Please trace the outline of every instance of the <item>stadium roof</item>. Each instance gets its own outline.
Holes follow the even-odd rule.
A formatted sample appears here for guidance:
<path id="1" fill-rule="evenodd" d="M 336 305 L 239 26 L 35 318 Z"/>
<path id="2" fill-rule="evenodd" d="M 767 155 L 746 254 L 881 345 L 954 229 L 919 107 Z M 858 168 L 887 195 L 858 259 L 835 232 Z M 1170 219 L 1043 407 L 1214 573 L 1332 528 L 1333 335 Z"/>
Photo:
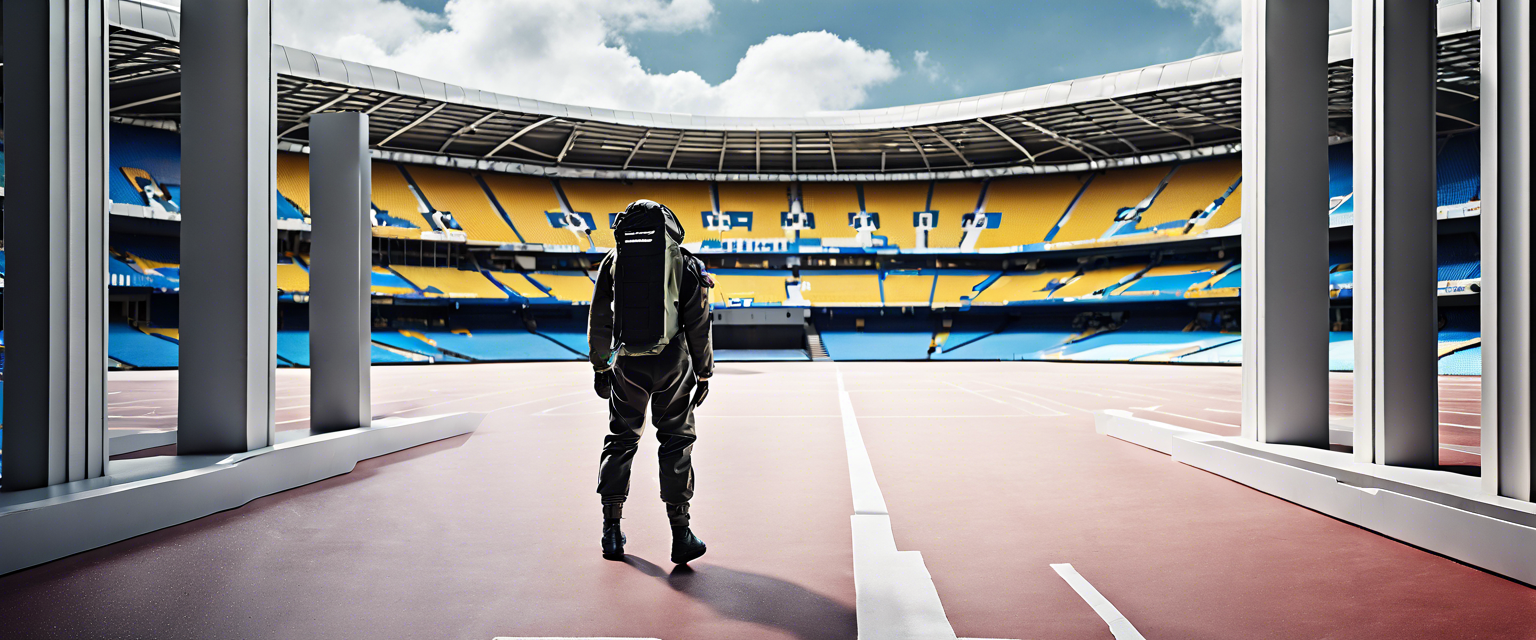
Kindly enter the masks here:
<path id="1" fill-rule="evenodd" d="M 276 45 L 273 62 L 278 76 L 278 133 L 283 148 L 305 150 L 308 115 L 327 110 L 359 110 L 371 113 L 371 144 L 380 157 L 526 173 L 606 177 L 713 177 L 719 179 L 835 179 L 852 173 L 863 179 L 978 176 L 1082 169 L 1233 152 L 1240 139 L 1241 52 L 1225 53 L 1008 92 L 919 105 L 774 118 L 724 117 L 625 111 L 554 103 L 477 90 Z M 179 120 L 179 14 L 173 9 L 144 0 L 109 0 L 113 116 L 133 122 Z M 1475 2 L 1440 7 L 1440 110 L 1442 131 L 1476 127 L 1479 37 Z M 1331 130 L 1339 137 L 1349 136 L 1351 36 L 1347 29 L 1333 33 L 1329 39 Z"/>

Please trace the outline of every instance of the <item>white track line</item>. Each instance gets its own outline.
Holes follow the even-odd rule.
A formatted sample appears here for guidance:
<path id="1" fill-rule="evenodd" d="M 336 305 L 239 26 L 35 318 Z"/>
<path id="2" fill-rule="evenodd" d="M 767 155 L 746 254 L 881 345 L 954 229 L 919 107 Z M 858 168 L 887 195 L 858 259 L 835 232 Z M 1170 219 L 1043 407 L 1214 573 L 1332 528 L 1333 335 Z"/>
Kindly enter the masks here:
<path id="1" fill-rule="evenodd" d="M 861 640 L 955 640 L 956 635 L 946 616 L 935 586 L 919 552 L 897 550 L 885 501 L 877 483 L 840 368 L 833 362 L 847 453 L 854 512 L 851 517 L 858 634 Z"/>
<path id="2" fill-rule="evenodd" d="M 1068 563 L 1050 565 L 1089 605 L 1108 625 L 1116 640 L 1146 640 L 1124 616 L 1082 576 Z"/>

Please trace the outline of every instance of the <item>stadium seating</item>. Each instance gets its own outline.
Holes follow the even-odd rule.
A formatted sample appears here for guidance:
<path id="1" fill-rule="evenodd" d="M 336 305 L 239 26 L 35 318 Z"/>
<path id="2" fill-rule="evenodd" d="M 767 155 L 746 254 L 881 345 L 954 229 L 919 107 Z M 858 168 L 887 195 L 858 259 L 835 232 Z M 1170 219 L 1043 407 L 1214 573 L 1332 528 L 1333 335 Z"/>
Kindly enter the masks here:
<path id="1" fill-rule="evenodd" d="M 1046 351 L 1062 346 L 1080 332 L 1071 329 L 1069 321 L 1057 319 L 1007 322 L 996 318 L 962 318 L 956 320 L 942 349 L 931 357 L 936 360 L 1033 360 L 1042 359 Z"/>
<path id="2" fill-rule="evenodd" d="M 789 210 L 787 187 L 785 183 L 723 182 L 717 184 L 720 212 L 752 212 L 751 228 L 735 226 L 720 234 L 723 239 L 742 238 L 769 239 L 784 239 L 785 234 L 782 224 L 782 214 Z"/>
<path id="3" fill-rule="evenodd" d="M 181 182 L 180 159 L 180 141 L 177 133 L 160 129 L 119 124 L 112 124 L 110 128 L 109 175 L 109 198 L 115 202 L 145 206 L 149 205 L 142 191 L 130 181 L 129 174 L 147 176 L 164 191 L 176 208 L 180 206 L 179 189 Z M 124 168 L 131 170 L 125 174 Z"/>
<path id="4" fill-rule="evenodd" d="M 665 205 L 676 214 L 684 230 L 686 243 L 695 243 L 707 240 L 719 240 L 720 233 L 705 230 L 703 212 L 714 210 L 708 183 L 695 181 L 638 181 L 632 184 L 603 180 L 562 180 L 560 184 L 573 210 L 592 214 L 595 224 L 592 238 L 600 248 L 613 248 L 613 239 L 608 216 L 621 212 L 631 203 L 640 199 L 649 199 Z"/>
<path id="5" fill-rule="evenodd" d="M 548 338 L 530 332 L 524 329 L 476 329 L 472 331 L 463 330 L 451 331 L 421 331 L 424 336 L 434 341 L 440 349 L 464 356 L 475 361 L 527 361 L 578 360 L 584 357 Z"/>
<path id="6" fill-rule="evenodd" d="M 421 229 L 430 227 L 422 213 L 421 204 L 411 191 L 403 173 L 397 165 L 380 161 L 373 161 L 371 167 L 372 204 L 396 223 L 389 225 L 373 226 L 373 236 L 415 239 L 420 237 Z"/>
<path id="7" fill-rule="evenodd" d="M 1482 354 L 1481 345 L 1457 351 L 1444 356 L 1439 359 L 1438 368 L 1440 375 L 1480 376 L 1482 372 Z"/>
<path id="8" fill-rule="evenodd" d="M 932 321 L 926 319 L 894 317 L 868 317 L 864 330 L 858 328 L 856 319 L 844 317 L 829 318 L 822 317 L 815 320 L 822 343 L 831 358 L 839 360 L 926 360 L 934 334 Z"/>
<path id="9" fill-rule="evenodd" d="M 279 152 L 276 156 L 276 177 L 277 187 L 281 200 L 279 204 L 279 217 L 295 217 L 291 214 L 284 216 L 284 201 L 296 209 L 299 219 L 305 217 L 311 209 L 310 197 L 309 158 L 306 154 Z"/>
<path id="10" fill-rule="evenodd" d="M 938 212 L 936 227 L 928 233 L 927 246 L 931 248 L 959 248 L 964 235 L 964 230 L 961 224 L 964 216 L 975 212 L 981 195 L 982 182 L 971 180 L 960 180 L 956 181 L 936 181 L 932 183 L 931 209 Z"/>
<path id="11" fill-rule="evenodd" d="M 1111 170 L 1094 177 L 1078 200 L 1071 213 L 1050 241 L 1055 243 L 1076 242 L 1100 238 L 1114 222 L 1119 211 L 1124 208 L 1135 207 L 1154 192 L 1163 178 L 1170 174 L 1167 166 L 1151 166 Z"/>
<path id="12" fill-rule="evenodd" d="M 490 276 L 514 294 L 531 302 L 555 302 L 555 298 L 537 284 L 528 278 L 526 274 L 519 272 L 489 272 Z"/>
<path id="13" fill-rule="evenodd" d="M 857 188 L 851 183 L 812 182 L 800 184 L 803 211 L 814 215 L 815 228 L 800 231 L 800 238 L 855 238 L 858 232 L 849 225 L 849 214 L 861 211 Z"/>
<path id="14" fill-rule="evenodd" d="M 913 224 L 914 212 L 925 210 L 930 184 L 925 181 L 914 182 L 876 182 L 864 183 L 863 188 L 865 211 L 879 214 L 879 226 L 874 235 L 886 237 L 886 245 L 907 249 L 915 248 L 916 242 L 916 230 Z"/>
<path id="15" fill-rule="evenodd" d="M 1224 194 L 1241 176 L 1241 162 L 1237 159 L 1221 159 L 1210 161 L 1185 163 L 1178 166 L 1168 183 L 1149 208 L 1141 214 L 1135 229 L 1141 231 L 1156 229 L 1171 225 L 1176 227 L 1189 220 L 1197 212 L 1203 210 Z"/>
<path id="16" fill-rule="evenodd" d="M 878 273 L 869 272 L 827 272 L 819 273 L 811 272 L 801 274 L 801 296 L 813 306 L 877 306 L 882 303 L 881 284 Z"/>
<path id="17" fill-rule="evenodd" d="M 169 368 L 178 366 L 179 358 L 179 346 L 175 341 L 143 332 L 125 323 L 111 322 L 108 326 L 108 357 L 127 366 L 138 368 Z"/>
<path id="18" fill-rule="evenodd" d="M 371 339 L 374 343 L 396 350 L 416 354 L 425 358 L 429 358 L 434 362 L 463 362 L 465 359 L 444 353 L 419 332 L 406 330 L 382 330 L 372 332 Z"/>
<path id="19" fill-rule="evenodd" d="M 535 272 L 528 276 L 548 291 L 551 296 L 560 301 L 578 303 L 591 303 L 594 290 L 594 283 L 585 273 L 577 272 Z"/>
<path id="20" fill-rule="evenodd" d="M 434 210 L 450 212 L 457 221 L 472 243 L 497 244 L 515 243 L 520 241 L 510 225 L 493 206 L 485 191 L 473 175 L 466 172 L 419 165 L 410 165 L 403 168 L 421 191 L 424 198 Z"/>
<path id="21" fill-rule="evenodd" d="M 929 307 L 932 298 L 935 276 L 931 274 L 923 274 L 915 271 L 909 272 L 894 271 L 884 274 L 882 286 L 883 302 L 886 306 L 901 307 Z"/>
<path id="22" fill-rule="evenodd" d="M 1437 205 L 1442 206 L 1458 205 L 1474 200 L 1480 199 L 1480 142 L 1477 132 L 1452 136 L 1446 140 L 1437 157 Z"/>
<path id="23" fill-rule="evenodd" d="M 997 178 L 988 183 L 985 208 L 988 216 L 997 218 L 996 227 L 982 231 L 976 243 L 976 248 L 1002 248 L 1041 243 L 1057 224 L 1068 207 L 1082 189 L 1082 177 L 1074 174 L 1047 174 L 1049 175 Z"/>
<path id="24" fill-rule="evenodd" d="M 1191 288 L 1208 281 L 1228 262 L 1210 262 L 1205 263 L 1160 265 L 1149 270 L 1132 282 L 1112 290 L 1110 295 L 1127 296 L 1139 296 L 1172 294 L 1181 296 Z"/>
<path id="25" fill-rule="evenodd" d="M 977 295 L 973 303 L 985 305 L 1000 305 L 1018 302 L 1034 301 L 1047 299 L 1059 284 L 1075 274 L 1071 271 L 1033 271 L 1008 274 L 1003 275 L 989 285 Z"/>
<path id="26" fill-rule="evenodd" d="M 543 317 L 535 318 L 535 326 L 533 330 L 536 335 L 546 338 L 584 358 L 587 354 L 589 349 L 587 341 L 587 320 L 585 316 L 573 316 L 571 317 Z"/>
<path id="27" fill-rule="evenodd" d="M 402 277 L 385 267 L 373 266 L 371 272 L 371 295 L 416 295 L 420 293 L 417 289 Z"/>
<path id="28" fill-rule="evenodd" d="M 787 300 L 786 279 L 790 274 L 788 271 L 745 270 L 719 270 L 710 272 L 715 276 L 716 285 L 711 294 L 713 304 L 717 306 L 729 306 L 733 300 L 750 300 L 752 305 L 781 304 Z"/>
<path id="29" fill-rule="evenodd" d="M 940 271 L 936 276 L 936 281 L 933 289 L 932 302 L 933 306 L 957 305 L 961 303 L 963 298 L 975 298 L 977 294 L 975 288 L 988 280 L 993 275 L 989 273 L 981 273 Z"/>
<path id="30" fill-rule="evenodd" d="M 1114 286 L 1126 278 L 1136 274 L 1146 268 L 1145 265 L 1128 265 L 1107 267 L 1086 271 L 1076 278 L 1071 280 L 1053 292 L 1050 297 L 1054 299 L 1077 298 L 1091 295 Z"/>
<path id="31" fill-rule="evenodd" d="M 290 262 L 277 264 L 275 269 L 276 287 L 280 293 L 308 293 L 310 286 L 309 272 L 303 265 Z"/>
<path id="32" fill-rule="evenodd" d="M 510 296 L 484 274 L 478 271 L 441 267 L 395 266 L 393 270 L 423 292 L 426 297 L 437 297 L 504 300 Z"/>
<path id="33" fill-rule="evenodd" d="M 1479 255 L 1481 254 L 1477 234 L 1455 234 L 1439 236 L 1437 245 L 1438 281 L 1465 280 L 1475 278 L 1480 266 Z"/>
<path id="34" fill-rule="evenodd" d="M 574 245 L 581 241 L 584 249 L 586 243 L 569 230 L 557 227 L 549 221 L 547 212 L 562 212 L 556 192 L 548 179 L 535 177 L 487 173 L 481 175 L 499 205 L 509 218 L 516 233 L 523 243 L 555 245 Z M 607 230 L 607 219 L 596 220 L 596 227 Z"/>

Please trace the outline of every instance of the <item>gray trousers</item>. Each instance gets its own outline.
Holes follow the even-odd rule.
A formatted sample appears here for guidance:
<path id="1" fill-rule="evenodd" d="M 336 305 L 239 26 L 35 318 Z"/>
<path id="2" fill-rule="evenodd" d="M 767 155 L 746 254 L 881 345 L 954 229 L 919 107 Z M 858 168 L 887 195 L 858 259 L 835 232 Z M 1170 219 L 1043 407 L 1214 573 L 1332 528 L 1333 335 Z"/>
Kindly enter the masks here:
<path id="1" fill-rule="evenodd" d="M 647 406 L 659 441 L 660 483 L 660 498 L 670 505 L 683 505 L 690 501 L 694 492 L 694 476 L 690 453 L 696 438 L 691 398 L 696 382 L 686 347 L 686 338 L 680 334 L 660 354 L 649 356 L 619 356 L 612 371 L 612 392 L 610 396 L 610 434 L 605 437 L 600 463 L 598 491 L 605 505 L 624 503 L 629 491 L 632 462 L 642 436 Z"/>

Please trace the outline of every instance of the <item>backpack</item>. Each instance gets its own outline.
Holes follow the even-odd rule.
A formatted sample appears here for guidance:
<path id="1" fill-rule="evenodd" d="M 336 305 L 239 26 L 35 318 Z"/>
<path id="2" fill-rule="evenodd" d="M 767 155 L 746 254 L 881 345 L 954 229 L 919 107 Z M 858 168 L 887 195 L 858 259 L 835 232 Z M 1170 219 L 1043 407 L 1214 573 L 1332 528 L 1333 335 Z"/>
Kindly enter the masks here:
<path id="1" fill-rule="evenodd" d="M 614 221 L 616 246 L 614 259 L 611 264 L 614 287 L 615 337 L 620 355 L 658 355 L 674 338 L 680 327 L 678 309 L 684 265 L 683 230 L 674 214 L 664 206 L 649 200 L 640 200 L 631 204 Z"/>

